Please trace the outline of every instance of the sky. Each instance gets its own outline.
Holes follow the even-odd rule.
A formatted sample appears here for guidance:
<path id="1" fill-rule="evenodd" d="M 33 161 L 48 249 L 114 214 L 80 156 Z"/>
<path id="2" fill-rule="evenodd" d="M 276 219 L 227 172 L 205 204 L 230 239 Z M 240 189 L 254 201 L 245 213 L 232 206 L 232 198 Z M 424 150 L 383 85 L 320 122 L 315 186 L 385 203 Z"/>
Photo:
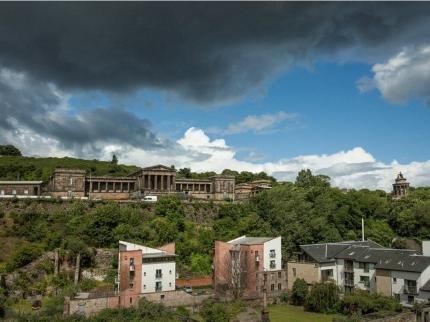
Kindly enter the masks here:
<path id="1" fill-rule="evenodd" d="M 0 144 L 14 144 L 27 156 L 69 156 L 90 159 L 110 160 L 115 153 L 121 163 L 147 166 L 157 164 L 174 165 L 178 168 L 189 167 L 194 171 L 221 171 L 226 168 L 239 171 L 266 172 L 280 180 L 293 181 L 299 170 L 309 168 L 315 173 L 329 175 L 332 185 L 344 188 L 362 188 L 390 190 L 394 178 L 401 170 L 413 186 L 429 186 L 430 180 L 430 2 L 382 2 L 258 2 L 107 2 L 64 2 L 2 3 L 0 11 Z"/>

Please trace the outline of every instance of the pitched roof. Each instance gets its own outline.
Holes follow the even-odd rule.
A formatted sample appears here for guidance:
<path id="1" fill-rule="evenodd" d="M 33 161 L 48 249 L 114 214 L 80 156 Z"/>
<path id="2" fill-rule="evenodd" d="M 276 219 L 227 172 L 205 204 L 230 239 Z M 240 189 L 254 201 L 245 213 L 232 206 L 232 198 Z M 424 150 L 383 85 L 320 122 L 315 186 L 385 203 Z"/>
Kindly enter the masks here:
<path id="1" fill-rule="evenodd" d="M 301 249 L 316 261 L 320 263 L 331 262 L 337 259 L 345 259 L 360 262 L 374 263 L 376 268 L 390 270 L 416 272 L 421 272 L 430 266 L 430 257 L 421 255 L 417 250 L 409 250 L 386 248 L 372 241 L 365 241 L 363 242 L 347 242 L 306 245 L 300 245 Z"/>
<path id="2" fill-rule="evenodd" d="M 334 243 L 313 244 L 305 245 L 300 245 L 301 249 L 316 261 L 320 263 L 330 262 L 334 261 L 338 254 L 340 254 L 352 246 L 359 247 L 383 247 L 378 244 L 370 240 L 366 241 L 349 241 Z"/>
<path id="3" fill-rule="evenodd" d="M 41 184 L 44 182 L 42 181 L 0 181 L 0 184 L 17 185 L 24 185 L 29 184 L 31 185 L 36 184 Z"/>
<path id="4" fill-rule="evenodd" d="M 419 290 L 424 291 L 430 292 L 430 278 L 421 288 L 421 289 Z"/>
<path id="5" fill-rule="evenodd" d="M 143 170 L 159 170 L 166 171 L 166 170 L 170 171 L 175 172 L 176 170 L 164 165 L 159 164 L 157 165 L 151 166 L 140 169 Z"/>

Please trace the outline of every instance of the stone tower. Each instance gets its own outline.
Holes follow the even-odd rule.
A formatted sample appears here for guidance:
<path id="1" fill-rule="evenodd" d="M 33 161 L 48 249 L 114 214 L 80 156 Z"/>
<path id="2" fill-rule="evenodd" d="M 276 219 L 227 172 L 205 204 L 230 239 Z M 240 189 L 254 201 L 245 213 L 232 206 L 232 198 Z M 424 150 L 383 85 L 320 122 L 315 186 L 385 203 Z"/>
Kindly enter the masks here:
<path id="1" fill-rule="evenodd" d="M 406 179 L 407 178 L 404 178 L 402 173 L 400 171 L 395 180 L 395 183 L 393 183 L 393 190 L 392 192 L 393 198 L 398 199 L 399 199 L 407 195 L 408 194 L 409 184 Z"/>

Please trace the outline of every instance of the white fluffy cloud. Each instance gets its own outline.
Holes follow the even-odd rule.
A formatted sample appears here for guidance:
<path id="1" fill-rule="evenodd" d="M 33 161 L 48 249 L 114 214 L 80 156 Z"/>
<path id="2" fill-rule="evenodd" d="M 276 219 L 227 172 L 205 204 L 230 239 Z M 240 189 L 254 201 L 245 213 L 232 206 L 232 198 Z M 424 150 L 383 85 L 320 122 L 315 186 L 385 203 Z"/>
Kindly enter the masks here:
<path id="1" fill-rule="evenodd" d="M 393 57 L 382 63 L 375 64 L 372 68 L 374 74 L 373 78 L 364 77 L 359 80 L 357 85 L 360 91 L 367 91 L 375 88 L 379 90 L 383 96 L 390 101 L 396 103 L 401 103 L 416 97 L 422 98 L 428 104 L 430 104 L 430 45 L 411 48 L 406 48 Z"/>
<path id="2" fill-rule="evenodd" d="M 259 134 L 266 133 L 279 130 L 286 127 L 285 121 L 293 119 L 297 117 L 297 113 L 289 113 L 282 111 L 278 111 L 280 112 L 272 114 L 250 115 L 246 116 L 246 117 L 238 122 L 229 124 L 225 129 L 221 129 L 216 127 L 208 129 L 208 133 L 230 135 L 242 133 L 253 132 Z"/>

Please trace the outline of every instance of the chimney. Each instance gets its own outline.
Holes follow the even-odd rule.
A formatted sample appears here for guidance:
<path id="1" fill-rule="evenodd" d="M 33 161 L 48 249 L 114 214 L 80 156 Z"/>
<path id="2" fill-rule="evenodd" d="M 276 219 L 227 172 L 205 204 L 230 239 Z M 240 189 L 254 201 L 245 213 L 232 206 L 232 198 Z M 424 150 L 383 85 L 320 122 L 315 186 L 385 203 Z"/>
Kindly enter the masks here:
<path id="1" fill-rule="evenodd" d="M 424 256 L 430 256 L 430 240 L 423 240 L 422 243 L 422 252 Z"/>

